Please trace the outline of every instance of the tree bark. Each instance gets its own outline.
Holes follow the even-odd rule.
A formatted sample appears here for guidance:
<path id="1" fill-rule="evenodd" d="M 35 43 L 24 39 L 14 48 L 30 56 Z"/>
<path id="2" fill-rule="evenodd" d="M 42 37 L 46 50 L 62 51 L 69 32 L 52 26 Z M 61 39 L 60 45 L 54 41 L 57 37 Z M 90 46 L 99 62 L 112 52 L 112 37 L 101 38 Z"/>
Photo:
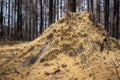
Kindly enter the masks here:
<path id="1" fill-rule="evenodd" d="M 61 5 L 60 10 L 61 8 L 60 13 L 60 17 L 62 17 L 62 11 L 63 13 L 62 8 L 63 4 L 62 6 L 63 1 L 61 0 L 60 4 L 61 2 Z"/>
<path id="2" fill-rule="evenodd" d="M 22 0 L 18 0 L 17 9 L 17 37 L 16 35 L 17 39 L 17 40 L 21 40 L 23 38 L 22 31 Z"/>
<path id="3" fill-rule="evenodd" d="M 100 0 L 97 0 L 97 22 L 101 23 L 100 22 Z"/>
<path id="4" fill-rule="evenodd" d="M 91 13 L 94 13 L 94 9 L 93 0 L 89 1 L 91 2 Z"/>
<path id="5" fill-rule="evenodd" d="M 90 8 L 89 4 L 89 0 L 87 0 L 87 9 L 89 13 L 89 8 Z"/>
<path id="6" fill-rule="evenodd" d="M 76 0 L 67 0 L 67 12 L 76 12 Z"/>
<path id="7" fill-rule="evenodd" d="M 11 36 L 10 38 L 10 0 L 9 0 L 8 13 L 8 27 L 7 32 L 8 38 L 10 41 Z"/>
<path id="8" fill-rule="evenodd" d="M 104 16 L 105 24 L 104 22 L 105 28 L 107 31 L 108 33 L 109 31 L 109 0 L 104 0 Z"/>
<path id="9" fill-rule="evenodd" d="M 50 1 L 49 4 L 49 25 L 51 25 L 53 20 L 53 14 L 52 16 L 53 10 L 53 0 L 48 0 Z"/>
<path id="10" fill-rule="evenodd" d="M 1 5 L 0 18 L 0 38 L 1 36 L 0 41 L 2 39 L 4 34 L 3 25 L 3 0 L 1 1 Z"/>
<path id="11" fill-rule="evenodd" d="M 42 11 L 43 13 L 42 7 L 43 9 L 42 4 L 42 0 L 40 0 L 40 6 L 41 4 L 40 13 L 40 34 L 42 34 L 43 30 L 43 16 Z"/>
<path id="12" fill-rule="evenodd" d="M 114 10 L 113 23 L 113 37 L 119 38 L 119 0 L 114 0 Z"/>

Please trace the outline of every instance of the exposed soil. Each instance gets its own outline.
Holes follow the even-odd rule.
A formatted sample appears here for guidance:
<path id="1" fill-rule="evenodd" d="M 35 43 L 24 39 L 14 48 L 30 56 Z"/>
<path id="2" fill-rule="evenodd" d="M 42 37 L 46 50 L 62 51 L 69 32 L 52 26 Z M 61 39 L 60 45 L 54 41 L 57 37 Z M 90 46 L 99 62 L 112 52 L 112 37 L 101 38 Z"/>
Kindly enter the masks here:
<path id="1" fill-rule="evenodd" d="M 66 15 L 61 18 L 56 22 L 46 29 L 43 33 L 43 34 L 33 41 L 32 41 L 24 46 L 20 44 L 23 48 L 18 47 L 21 50 L 15 50 L 19 52 L 8 62 L 4 62 L 4 64 L 0 65 L 0 80 L 120 80 L 120 46 L 115 39 L 109 36 L 109 35 L 101 25 L 95 22 L 93 16 L 87 12 L 83 11 L 85 12 L 71 13 L 66 13 Z M 0 54 L 2 54 L 2 49 L 4 48 L 0 49 Z M 10 55 L 12 52 L 11 50 Z"/>
<path id="2" fill-rule="evenodd" d="M 30 42 L 16 41 L 2 41 L 4 42 L 0 42 L 0 65 L 6 64 L 7 63 L 13 59 L 17 54 L 18 56 L 18 52 L 19 53 L 23 50 L 24 46 L 25 46 Z"/>

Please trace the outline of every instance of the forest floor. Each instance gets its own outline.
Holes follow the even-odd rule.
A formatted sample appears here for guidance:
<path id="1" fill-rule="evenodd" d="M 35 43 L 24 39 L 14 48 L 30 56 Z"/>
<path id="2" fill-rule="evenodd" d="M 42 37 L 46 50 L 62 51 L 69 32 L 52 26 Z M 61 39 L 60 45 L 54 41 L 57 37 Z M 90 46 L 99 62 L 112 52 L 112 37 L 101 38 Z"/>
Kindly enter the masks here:
<path id="1" fill-rule="evenodd" d="M 14 45 L 10 44 L 5 45 L 6 41 L 5 43 L 0 43 L 1 44 L 0 49 L 0 54 L 2 54 L 0 58 L 0 80 L 120 80 L 120 46 L 117 40 L 109 36 L 109 35 L 101 25 L 96 23 L 93 18 L 92 15 L 86 12 L 82 12 L 80 13 L 66 13 L 66 15 L 61 18 L 60 19 L 45 30 L 42 35 L 41 35 L 36 39 L 30 42 L 21 42 L 18 44 L 15 43 Z"/>
<path id="2" fill-rule="evenodd" d="M 25 46 L 30 42 L 24 41 L 2 41 L 4 42 L 0 42 L 0 65 L 6 64 L 8 62 L 12 59 L 13 59 L 14 56 L 18 55 L 18 52 L 20 55 L 20 53 L 24 47 Z"/>

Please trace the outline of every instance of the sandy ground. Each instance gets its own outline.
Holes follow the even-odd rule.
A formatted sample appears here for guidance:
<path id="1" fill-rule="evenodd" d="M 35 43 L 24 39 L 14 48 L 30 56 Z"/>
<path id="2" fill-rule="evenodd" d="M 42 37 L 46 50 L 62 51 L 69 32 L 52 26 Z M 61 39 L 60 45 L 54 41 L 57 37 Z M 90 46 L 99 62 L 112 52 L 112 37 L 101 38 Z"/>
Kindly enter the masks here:
<path id="1" fill-rule="evenodd" d="M 30 42 L 16 41 L 7 41 L 3 42 L 0 42 L 0 65 L 2 65 L 7 62 L 8 62 L 12 59 L 19 53 L 19 55 L 21 51 L 22 53 L 23 48 Z"/>
<path id="2" fill-rule="evenodd" d="M 2 52 L 10 52 L 10 54 L 17 53 L 17 54 L 8 61 L 1 64 L 0 67 L 0 80 L 120 80 L 120 46 L 117 41 L 117 40 L 109 36 L 109 35 L 101 25 L 96 23 L 93 18 L 92 15 L 86 12 L 81 12 L 83 13 L 68 13 L 53 24 L 43 32 L 43 34 L 33 41 L 29 43 L 23 43 L 17 44 L 9 48 L 9 46 L 2 46 L 1 51 L 0 49 L 0 54 L 2 54 Z"/>

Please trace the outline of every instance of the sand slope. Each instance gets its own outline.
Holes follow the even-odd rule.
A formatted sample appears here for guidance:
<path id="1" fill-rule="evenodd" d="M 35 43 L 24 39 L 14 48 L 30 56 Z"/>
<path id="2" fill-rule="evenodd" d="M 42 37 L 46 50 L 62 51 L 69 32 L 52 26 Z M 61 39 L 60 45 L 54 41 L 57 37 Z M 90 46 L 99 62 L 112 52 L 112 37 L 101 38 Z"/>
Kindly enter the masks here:
<path id="1" fill-rule="evenodd" d="M 33 41 L 32 41 L 27 45 L 25 46 L 23 50 L 8 63 L 4 65 L 0 66 L 0 79 L 3 80 L 119 80 L 120 78 L 120 50 L 120 46 L 115 39 L 111 38 L 109 35 L 101 25 L 97 24 L 94 20 L 93 16 L 87 12 L 83 11 L 85 12 L 77 13 L 66 13 L 66 15 L 61 18 L 44 31 L 43 34 Z"/>

